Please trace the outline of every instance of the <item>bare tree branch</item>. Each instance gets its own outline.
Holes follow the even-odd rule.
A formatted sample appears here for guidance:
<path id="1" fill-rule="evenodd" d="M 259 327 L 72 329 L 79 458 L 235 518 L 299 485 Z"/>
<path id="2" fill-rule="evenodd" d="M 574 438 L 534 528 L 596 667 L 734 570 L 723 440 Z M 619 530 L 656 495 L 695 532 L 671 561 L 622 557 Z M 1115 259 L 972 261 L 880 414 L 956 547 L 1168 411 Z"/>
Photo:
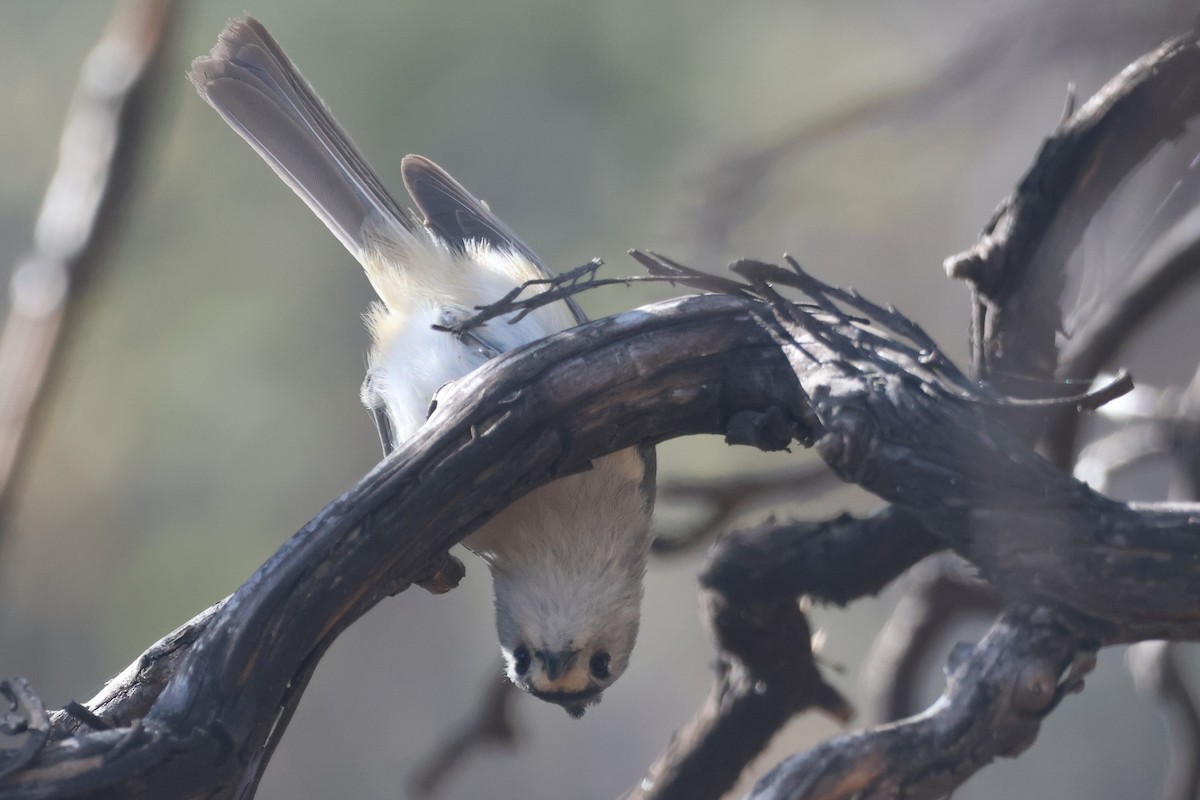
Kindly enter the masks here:
<path id="1" fill-rule="evenodd" d="M 999 600 L 974 576 L 967 574 L 968 567 L 956 555 L 944 553 L 925 560 L 906 575 L 904 592 L 874 641 L 865 662 L 863 681 L 871 718 L 880 722 L 890 722 L 916 713 L 919 709 L 917 693 L 922 673 L 919 669 L 929 656 L 938 637 L 949 624 L 966 616 L 995 617 L 1000 610 Z"/>
<path id="2" fill-rule="evenodd" d="M 454 770 L 476 749 L 492 745 L 512 747 L 518 737 L 511 721 L 511 701 L 518 691 L 506 677 L 498 664 L 489 674 L 487 685 L 474 714 L 432 752 L 414 772 L 409 781 L 410 791 L 417 797 L 429 797 L 435 794 Z"/>
<path id="3" fill-rule="evenodd" d="M 949 545 L 968 557 L 1006 595 L 1039 598 L 1074 610 L 1100 645 L 1154 636 L 1200 637 L 1200 526 L 1194 506 L 1136 510 L 1101 497 L 1054 470 L 993 416 L 995 409 L 901 314 L 824 285 L 800 271 L 743 261 L 737 268 L 770 305 L 720 295 L 683 298 L 574 328 L 501 356 L 441 392 L 428 424 L 342 498 L 331 503 L 209 618 L 144 717 L 111 730 L 85 732 L 47 746 L 33 764 L 0 782 L 0 789 L 15 800 L 55 791 L 131 797 L 177 792 L 184 775 L 189 789 L 219 797 L 247 797 L 283 730 L 313 667 L 337 634 L 380 599 L 427 575 L 451 545 L 521 494 L 556 477 L 586 468 L 592 458 L 632 444 L 691 433 L 729 431 L 751 414 L 774 420 L 755 429 L 760 446 L 784 447 L 793 439 L 812 444 L 837 472 L 920 517 L 935 547 Z M 791 664 L 793 682 L 807 622 L 778 598 L 760 605 L 724 591 L 716 604 L 720 641 L 757 679 L 776 674 L 755 666 L 758 654 Z M 743 631 L 757 617 L 792 632 L 774 645 Z M 806 310 L 781 298 L 766 280 L 805 291 L 818 311 Z M 892 562 L 884 572 L 889 578 L 908 565 Z M 836 707 L 807 692 L 804 702 Z M 743 620 L 738 609 L 758 608 Z"/>
<path id="4" fill-rule="evenodd" d="M 1142 272 L 1095 311 L 1081 330 L 1077 331 L 1061 351 L 1058 375 L 1076 380 L 1090 380 L 1105 366 L 1106 362 L 1168 302 L 1175 298 L 1200 276 L 1200 225 L 1194 225 L 1193 236 L 1150 268 Z M 1054 463 L 1062 465 L 1070 463 L 1076 451 L 1080 416 L 1074 409 L 1062 408 L 1052 413 L 1047 422 L 1046 446 L 1048 455 Z"/>
<path id="5" fill-rule="evenodd" d="M 822 678 L 811 646 L 811 630 L 796 597 L 811 586 L 816 597 L 837 578 L 825 579 L 822 566 L 841 576 L 854 573 L 852 563 L 862 556 L 864 577 L 855 588 L 842 587 L 839 591 L 867 593 L 877 590 L 882 578 L 871 574 L 875 566 L 893 575 L 907 567 L 904 558 L 874 557 L 871 545 L 881 545 L 893 555 L 903 550 L 897 540 L 917 547 L 908 557 L 916 560 L 937 542 L 920 543 L 923 533 L 911 518 L 887 509 L 866 521 L 844 516 L 826 523 L 769 524 L 726 536 L 715 545 L 701 578 L 706 617 L 717 648 L 716 680 L 710 694 L 695 716 L 675 734 L 665 753 L 651 766 L 645 779 L 626 797 L 641 800 L 720 798 L 734 784 L 744 769 L 795 714 L 817 707 L 839 721 L 848 722 L 853 712 L 847 701 Z"/>
<path id="6" fill-rule="evenodd" d="M 809 800 L 881 800 L 902 797 L 918 800 L 943 797 L 996 757 L 1016 757 L 1034 742 L 1042 720 L 1065 695 L 1082 688 L 1082 677 L 1094 664 L 1093 645 L 1070 625 L 1043 608 L 1015 608 L 1006 612 L 983 641 L 948 666 L 949 680 L 941 699 L 925 713 L 894 724 L 836 737 L 802 754 L 788 758 L 760 781 L 749 796 L 754 800 L 781 800 L 800 797 Z"/>
<path id="7" fill-rule="evenodd" d="M 919 517 L 892 505 L 862 519 L 846 514 L 824 522 L 770 522 L 728 534 L 716 543 L 702 576 L 702 583 L 738 600 L 759 601 L 780 597 L 793 599 L 806 595 L 818 602 L 842 605 L 877 593 L 912 566 L 945 545 L 922 526 Z"/>
<path id="8" fill-rule="evenodd" d="M 0 533 L 26 442 L 70 315 L 119 229 L 121 219 L 132 198 L 131 189 L 144 156 L 143 140 L 153 121 L 159 95 L 157 78 L 177 7 L 169 0 L 127 0 L 119 4 L 106 32 L 86 60 L 62 136 L 58 165 L 45 195 L 35 230 L 33 248 L 14 269 L 9 292 L 10 310 L 0 334 Z"/>
<path id="9" fill-rule="evenodd" d="M 780 470 L 769 473 L 737 476 L 727 479 L 670 482 L 659 486 L 657 492 L 658 504 L 691 503 L 704 507 L 706 512 L 702 520 L 683 530 L 669 533 L 658 530 L 653 541 L 653 552 L 660 556 L 687 552 L 706 543 L 729 525 L 741 514 L 774 498 L 796 503 L 814 497 L 840 484 L 834 475 L 821 463 L 790 470 Z"/>
<path id="10" fill-rule="evenodd" d="M 216 797 L 248 797 L 317 660 L 339 632 L 379 600 L 429 573 L 428 563 L 514 498 L 553 478 L 585 468 L 592 458 L 630 444 L 693 432 L 720 432 L 732 418 L 770 408 L 785 408 L 793 421 L 788 437 L 810 441 L 805 406 L 780 352 L 754 318 L 746 301 L 720 297 L 701 297 L 674 301 L 572 329 L 494 360 L 442 393 L 429 423 L 347 494 L 331 504 L 291 540 L 209 618 L 188 629 L 198 635 L 175 663 L 172 677 L 141 719 L 104 731 L 90 731 L 47 746 L 33 764 L 0 782 L 5 798 L 38 797 L 48 790 L 120 797 L 177 795 L 180 786 Z M 126 683 L 139 673 L 137 666 L 120 677 Z M 408 534 L 399 541 L 393 534 L 401 524 Z"/>
<path id="11" fill-rule="evenodd" d="M 1200 43 L 1195 32 L 1173 39 L 1129 66 L 1077 110 L 1044 142 L 1033 165 L 999 209 L 974 247 L 945 261 L 948 275 L 970 281 L 975 291 L 972 343 L 974 373 L 1004 388 L 1013 374 L 1049 381 L 1059 363 L 1055 335 L 1063 327 L 1059 307 L 1067 258 L 1078 242 L 1087 223 L 1120 182 L 1160 143 L 1174 139 L 1200 108 Z"/>

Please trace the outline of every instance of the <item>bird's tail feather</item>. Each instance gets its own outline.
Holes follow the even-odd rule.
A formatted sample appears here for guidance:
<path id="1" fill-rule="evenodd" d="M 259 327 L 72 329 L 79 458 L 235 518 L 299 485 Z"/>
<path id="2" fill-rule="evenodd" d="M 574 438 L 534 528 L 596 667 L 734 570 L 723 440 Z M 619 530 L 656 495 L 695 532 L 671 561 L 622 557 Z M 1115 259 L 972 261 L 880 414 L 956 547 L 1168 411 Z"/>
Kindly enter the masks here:
<path id="1" fill-rule="evenodd" d="M 277 43 L 257 20 L 250 17 L 230 21 L 210 54 L 194 60 L 188 75 L 202 97 L 253 147 L 322 220 L 360 262 L 364 256 L 364 223 L 377 228 L 394 223 L 411 232 L 417 224 L 388 192 L 333 116 Z"/>

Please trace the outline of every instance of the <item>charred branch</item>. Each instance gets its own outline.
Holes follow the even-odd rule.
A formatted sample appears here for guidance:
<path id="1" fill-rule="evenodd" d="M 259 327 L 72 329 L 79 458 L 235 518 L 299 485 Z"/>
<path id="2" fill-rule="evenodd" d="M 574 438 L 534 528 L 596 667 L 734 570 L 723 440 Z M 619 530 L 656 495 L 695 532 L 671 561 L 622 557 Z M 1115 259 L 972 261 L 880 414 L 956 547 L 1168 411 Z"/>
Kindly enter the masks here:
<path id="1" fill-rule="evenodd" d="M 996 757 L 1016 757 L 1034 742 L 1042 720 L 1066 695 L 1082 688 L 1082 677 L 1094 664 L 1093 644 L 1045 608 L 1015 608 L 1005 613 L 983 641 L 948 666 L 948 685 L 940 700 L 923 714 L 893 724 L 837 737 L 781 763 L 758 783 L 750 796 L 753 800 L 782 800 L 789 797 L 810 800 L 881 800 L 898 797 L 917 799 L 943 797 Z"/>
<path id="2" fill-rule="evenodd" d="M 945 262 L 948 275 L 970 281 L 975 291 L 972 340 L 974 374 L 1014 393 L 1018 387 L 1005 384 L 1008 374 L 1049 381 L 1059 364 L 1055 334 L 1063 328 L 1059 307 L 1067 259 L 1095 213 L 1125 177 L 1161 143 L 1175 139 L 1200 109 L 1200 40 L 1194 32 L 1172 40 L 1130 65 L 1060 125 L 1044 142 L 1032 166 L 997 211 L 975 246 Z"/>
<path id="3" fill-rule="evenodd" d="M 633 311 L 555 335 L 494 360 L 441 393 L 428 425 L 344 496 L 331 503 L 206 620 L 162 650 L 180 650 L 178 660 L 149 659 L 172 670 L 162 690 L 137 719 L 123 721 L 92 708 L 113 730 L 81 732 L 46 747 L 35 761 L 0 785 L 13 798 L 88 791 L 100 796 L 153 796 L 184 784 L 220 796 L 248 798 L 317 661 L 338 633 L 379 600 L 446 567 L 445 550 L 519 495 L 619 448 L 690 433 L 720 433 L 748 415 L 773 419 L 768 445 L 786 438 L 812 444 L 834 469 L 919 519 L 932 538 L 911 534 L 897 545 L 908 560 L 885 564 L 859 588 L 871 592 L 931 549 L 948 545 L 971 560 L 1006 596 L 1048 599 L 1077 612 L 1099 644 L 1156 636 L 1195 638 L 1200 606 L 1200 532 L 1193 507 L 1136 510 L 1098 495 L 1054 470 L 995 417 L 996 405 L 970 385 L 911 322 L 856 295 L 826 286 L 800 270 L 745 262 L 737 267 L 764 302 L 718 296 L 691 297 Z M 794 582 L 764 602 L 739 599 L 735 588 L 712 592 L 713 626 L 720 647 L 733 658 L 712 702 L 743 694 L 752 707 L 763 683 L 794 698 L 780 708 L 819 706 L 841 714 L 811 662 L 806 621 L 795 607 Z M 771 650 L 746 629 L 768 623 L 789 632 L 783 651 Z M 807 310 L 782 298 L 765 280 L 805 291 L 816 310 Z M 771 723 L 758 729 L 761 745 L 779 724 L 761 707 L 750 716 Z M 817 535 L 807 545 L 837 554 L 838 537 Z M 105 691 L 119 699 L 144 662 Z M 713 588 L 737 586 L 715 568 L 707 578 Z M 844 549 L 847 559 L 870 548 L 862 544 Z M 389 534 L 402 524 L 409 535 L 399 542 Z"/>
<path id="4" fill-rule="evenodd" d="M 429 563 L 514 498 L 557 476 L 586 468 L 590 459 L 634 443 L 699 432 L 719 433 L 737 415 L 781 408 L 791 418 L 793 435 L 811 442 L 806 406 L 777 347 L 757 322 L 747 301 L 701 296 L 670 302 L 585 325 L 506 355 L 442 392 L 429 424 L 348 493 L 330 504 L 206 620 L 195 624 L 196 637 L 172 666 L 172 674 L 143 716 L 107 731 L 78 731 L 67 741 L 49 743 L 33 763 L 0 783 L 7 798 L 90 792 L 97 797 L 153 797 L 176 793 L 181 785 L 219 797 L 248 797 L 317 660 L 340 631 L 378 601 L 430 573 Z M 116 681 L 131 685 L 143 663 Z M 392 532 L 402 524 L 409 533 L 399 545 Z M 111 686 L 107 694 L 121 697 L 120 687 Z"/>

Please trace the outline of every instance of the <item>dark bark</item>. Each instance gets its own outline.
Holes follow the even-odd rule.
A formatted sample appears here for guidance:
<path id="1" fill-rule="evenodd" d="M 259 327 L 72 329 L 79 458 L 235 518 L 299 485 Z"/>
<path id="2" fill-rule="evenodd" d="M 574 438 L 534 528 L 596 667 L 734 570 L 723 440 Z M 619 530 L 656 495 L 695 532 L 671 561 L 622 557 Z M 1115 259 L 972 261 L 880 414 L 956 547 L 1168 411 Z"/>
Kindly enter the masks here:
<path id="1" fill-rule="evenodd" d="M 676 736 L 629 798 L 644 800 L 721 798 L 791 717 L 813 707 L 845 723 L 854 713 L 846 700 L 823 679 L 814 657 L 807 617 L 796 600 L 799 595 L 840 603 L 876 592 L 926 554 L 942 546 L 910 515 L 890 508 L 863 520 L 846 515 L 824 523 L 771 523 L 726 535 L 714 546 L 701 577 L 706 618 L 718 651 L 716 680 L 707 700 Z"/>
<path id="2" fill-rule="evenodd" d="M 1093 644 L 1045 608 L 1015 608 L 1005 613 L 984 640 L 950 664 L 947 689 L 927 713 L 890 725 L 836 737 L 804 753 L 788 758 L 760 781 L 750 795 L 751 800 L 779 800 L 802 797 L 811 800 L 881 800 L 899 797 L 943 797 L 996 757 L 1016 757 L 1034 742 L 1042 720 L 1065 695 L 1082 688 L 1082 676 L 1094 666 Z"/>
<path id="3" fill-rule="evenodd" d="M 1011 375 L 1045 382 L 1053 377 L 1059 361 L 1055 333 L 1063 329 L 1059 305 L 1067 260 L 1093 216 L 1114 190 L 1157 146 L 1178 136 L 1200 109 L 1200 42 L 1195 31 L 1171 40 L 1129 66 L 1067 118 L 1043 144 L 1032 166 L 986 227 L 977 245 L 945 262 L 949 275 L 970 281 L 975 291 L 972 342 L 974 373 L 1017 395 L 1024 387 L 1011 383 Z"/>
<path id="4" fill-rule="evenodd" d="M 805 404 L 777 348 L 752 315 L 749 302 L 719 296 L 674 301 L 590 324 L 534 344 L 494 362 L 440 393 L 431 422 L 344 496 L 331 503 L 206 620 L 201 620 L 120 677 L 129 684 L 152 662 L 178 657 L 162 690 L 141 718 L 131 722 L 101 715 L 113 730 L 76 732 L 73 739 L 48 745 L 33 764 L 0 783 L 5 798 L 88 795 L 100 797 L 247 796 L 298 699 L 312 668 L 336 635 L 374 604 L 428 574 L 430 562 L 514 498 L 555 477 L 587 467 L 592 458 L 635 443 L 690 433 L 720 433 L 731 418 L 778 408 L 792 421 L 792 433 L 810 441 Z"/>

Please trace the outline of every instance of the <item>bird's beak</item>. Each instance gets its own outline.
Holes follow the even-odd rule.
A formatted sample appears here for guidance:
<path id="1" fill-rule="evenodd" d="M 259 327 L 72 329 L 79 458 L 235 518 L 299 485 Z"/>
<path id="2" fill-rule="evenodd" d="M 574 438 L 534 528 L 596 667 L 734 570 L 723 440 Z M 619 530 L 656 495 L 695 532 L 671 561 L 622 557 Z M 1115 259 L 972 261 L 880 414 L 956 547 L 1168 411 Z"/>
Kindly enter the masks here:
<path id="1" fill-rule="evenodd" d="M 552 682 L 557 681 L 562 674 L 570 667 L 578 654 L 578 651 L 569 650 L 553 651 L 536 651 L 537 657 L 542 661 L 548 679 Z"/>

